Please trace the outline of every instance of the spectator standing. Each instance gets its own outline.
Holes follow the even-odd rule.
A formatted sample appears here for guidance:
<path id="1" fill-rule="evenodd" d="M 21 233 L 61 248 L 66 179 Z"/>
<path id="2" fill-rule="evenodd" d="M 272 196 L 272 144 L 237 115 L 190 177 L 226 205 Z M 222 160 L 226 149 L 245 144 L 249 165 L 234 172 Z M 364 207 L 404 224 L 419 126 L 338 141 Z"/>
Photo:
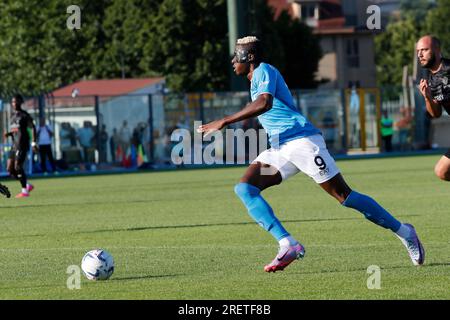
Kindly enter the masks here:
<path id="1" fill-rule="evenodd" d="M 394 131 L 393 126 L 394 122 L 392 118 L 388 116 L 388 112 L 384 109 L 381 119 L 381 135 L 384 147 L 384 151 L 388 152 L 392 152 L 392 138 Z"/>
<path id="2" fill-rule="evenodd" d="M 101 163 L 105 163 L 107 160 L 107 150 L 108 138 L 108 134 L 106 130 L 106 125 L 103 124 L 101 128 L 100 135 L 99 156 L 99 160 Z"/>
<path id="3" fill-rule="evenodd" d="M 91 157 L 89 156 L 91 151 L 92 151 L 92 139 L 94 138 L 95 134 L 92 128 L 92 123 L 89 121 L 84 121 L 83 127 L 79 129 L 78 134 L 78 140 L 83 150 L 83 158 L 85 163 L 88 163 L 92 161 Z"/>
<path id="4" fill-rule="evenodd" d="M 126 155 L 129 147 L 130 145 L 132 135 L 131 131 L 128 126 L 127 120 L 124 120 L 122 126 L 119 131 L 120 145 L 122 153 L 122 155 Z"/>
<path id="5" fill-rule="evenodd" d="M 41 167 L 41 172 L 47 173 L 47 168 L 46 161 L 48 157 L 52 172 L 55 172 L 56 168 L 55 162 L 53 157 L 52 148 L 52 138 L 54 134 L 50 127 L 46 125 L 45 118 L 40 118 L 40 124 L 37 130 L 37 138 L 38 142 L 40 159 Z"/>
<path id="6" fill-rule="evenodd" d="M 118 132 L 117 133 L 117 128 L 113 128 L 113 132 L 109 140 L 110 146 L 110 150 L 112 162 L 115 163 L 116 161 L 116 156 L 117 148 L 120 142 L 120 138 Z"/>

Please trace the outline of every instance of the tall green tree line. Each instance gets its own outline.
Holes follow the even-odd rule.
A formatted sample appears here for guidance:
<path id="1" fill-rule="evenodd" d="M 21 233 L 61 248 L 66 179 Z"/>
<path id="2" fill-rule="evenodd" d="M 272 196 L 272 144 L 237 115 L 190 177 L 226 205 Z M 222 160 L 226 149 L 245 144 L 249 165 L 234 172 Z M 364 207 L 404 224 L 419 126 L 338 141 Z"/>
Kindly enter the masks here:
<path id="1" fill-rule="evenodd" d="M 170 89 L 183 92 L 194 91 L 229 90 L 230 61 L 228 45 L 228 30 L 226 0 L 79 0 L 75 2 L 81 8 L 81 30 L 68 30 L 65 23 L 69 15 L 65 10 L 74 2 L 67 0 L 26 0 L 2 0 L 0 6 L 0 96 L 4 97 L 16 92 L 31 95 L 47 92 L 82 79 L 121 78 L 164 76 Z M 257 10 L 250 19 L 258 22 L 258 32 L 266 44 L 268 60 L 285 72 L 288 84 L 292 87 L 311 87 L 315 86 L 314 77 L 320 56 L 318 41 L 311 33 L 310 29 L 301 23 L 292 21 L 285 12 L 276 22 L 266 0 L 258 0 Z"/>

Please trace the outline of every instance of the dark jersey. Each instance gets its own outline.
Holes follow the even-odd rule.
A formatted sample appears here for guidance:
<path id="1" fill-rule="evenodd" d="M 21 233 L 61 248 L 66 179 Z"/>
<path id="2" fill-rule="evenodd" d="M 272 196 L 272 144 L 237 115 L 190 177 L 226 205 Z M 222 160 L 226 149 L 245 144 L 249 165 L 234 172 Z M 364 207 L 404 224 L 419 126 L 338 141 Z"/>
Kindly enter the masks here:
<path id="1" fill-rule="evenodd" d="M 433 100 L 437 101 L 441 106 L 445 108 L 448 114 L 450 110 L 450 60 L 443 58 L 441 67 L 438 72 L 434 73 L 434 74 L 430 72 L 428 78 L 428 85 L 430 89 Z"/>
<path id="2" fill-rule="evenodd" d="M 19 110 L 14 112 L 11 116 L 10 125 L 10 132 L 12 133 L 13 145 L 21 149 L 28 149 L 30 144 L 30 136 L 27 129 L 33 127 L 33 120 L 31 116 L 27 112 L 23 110 Z"/>

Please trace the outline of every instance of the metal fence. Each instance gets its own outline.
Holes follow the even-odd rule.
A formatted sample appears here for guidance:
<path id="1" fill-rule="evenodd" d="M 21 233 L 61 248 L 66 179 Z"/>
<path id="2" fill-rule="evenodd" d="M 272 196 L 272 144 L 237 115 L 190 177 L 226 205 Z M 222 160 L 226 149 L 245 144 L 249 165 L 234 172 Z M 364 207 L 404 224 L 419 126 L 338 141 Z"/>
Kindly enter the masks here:
<path id="1" fill-rule="evenodd" d="M 39 128 L 39 118 L 45 118 L 46 123 L 54 134 L 52 142 L 53 152 L 57 161 L 58 170 L 72 171 L 119 170 L 141 168 L 162 168 L 174 166 L 171 160 L 171 151 L 174 144 L 171 137 L 175 129 L 185 129 L 195 134 L 194 121 L 205 123 L 239 111 L 249 100 L 248 92 L 230 92 L 224 93 L 162 94 L 142 95 L 56 97 L 49 96 L 27 99 L 23 108 L 30 113 Z M 405 94 L 402 88 L 385 88 L 381 89 L 317 90 L 304 91 L 298 89 L 292 92 L 296 106 L 322 133 L 332 154 L 343 154 L 359 152 L 380 152 L 384 150 L 383 141 L 380 131 L 380 120 L 384 109 L 393 121 L 393 150 L 398 151 L 415 150 L 425 148 L 429 140 L 428 134 L 430 122 L 426 117 L 422 99 L 417 91 L 412 92 L 414 104 L 406 103 Z M 7 100 L 0 104 L 0 128 L 2 132 L 8 131 L 11 108 Z M 4 138 L 0 154 L 1 164 L 0 171 L 5 174 L 5 166 L 10 142 Z M 37 155 L 30 154 L 29 167 L 30 172 L 38 173 L 43 171 Z M 260 128 L 255 118 L 247 121 L 236 123 L 233 128 Z"/>

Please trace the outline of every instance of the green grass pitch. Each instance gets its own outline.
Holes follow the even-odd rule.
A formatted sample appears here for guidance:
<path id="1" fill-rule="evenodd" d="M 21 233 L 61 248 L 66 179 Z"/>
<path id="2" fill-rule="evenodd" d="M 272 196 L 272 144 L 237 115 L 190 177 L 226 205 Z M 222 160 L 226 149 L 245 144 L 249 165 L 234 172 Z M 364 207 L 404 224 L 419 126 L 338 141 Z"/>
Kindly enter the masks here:
<path id="1" fill-rule="evenodd" d="M 434 176 L 433 168 L 440 155 L 378 159 L 338 161 L 338 165 L 352 189 L 371 196 L 402 221 L 412 223 L 416 228 L 426 249 L 426 261 L 423 267 L 414 267 L 401 243 L 392 233 L 369 222 L 358 212 L 341 206 L 310 179 L 300 174 L 279 186 L 266 190 L 263 194 L 287 229 L 306 246 L 306 258 L 292 264 L 282 272 L 267 275 L 262 267 L 272 260 L 277 250 L 277 243 L 249 217 L 243 205 L 234 194 L 233 187 L 244 171 L 245 167 L 43 179 L 32 180 L 36 188 L 29 199 L 0 199 L 0 299 L 239 299 L 446 299 L 450 299 L 450 214 L 448 203 L 450 184 L 440 181 Z M 79 265 L 85 252 L 98 247 L 108 250 L 115 259 L 115 272 L 109 281 L 93 282 L 82 277 L 80 289 L 69 290 L 66 283 L 71 275 L 66 272 L 70 265 Z M 380 266 L 382 288 L 369 290 L 367 268 L 372 265 Z M 20 191 L 17 181 L 7 180 L 6 184 L 14 194 Z"/>

